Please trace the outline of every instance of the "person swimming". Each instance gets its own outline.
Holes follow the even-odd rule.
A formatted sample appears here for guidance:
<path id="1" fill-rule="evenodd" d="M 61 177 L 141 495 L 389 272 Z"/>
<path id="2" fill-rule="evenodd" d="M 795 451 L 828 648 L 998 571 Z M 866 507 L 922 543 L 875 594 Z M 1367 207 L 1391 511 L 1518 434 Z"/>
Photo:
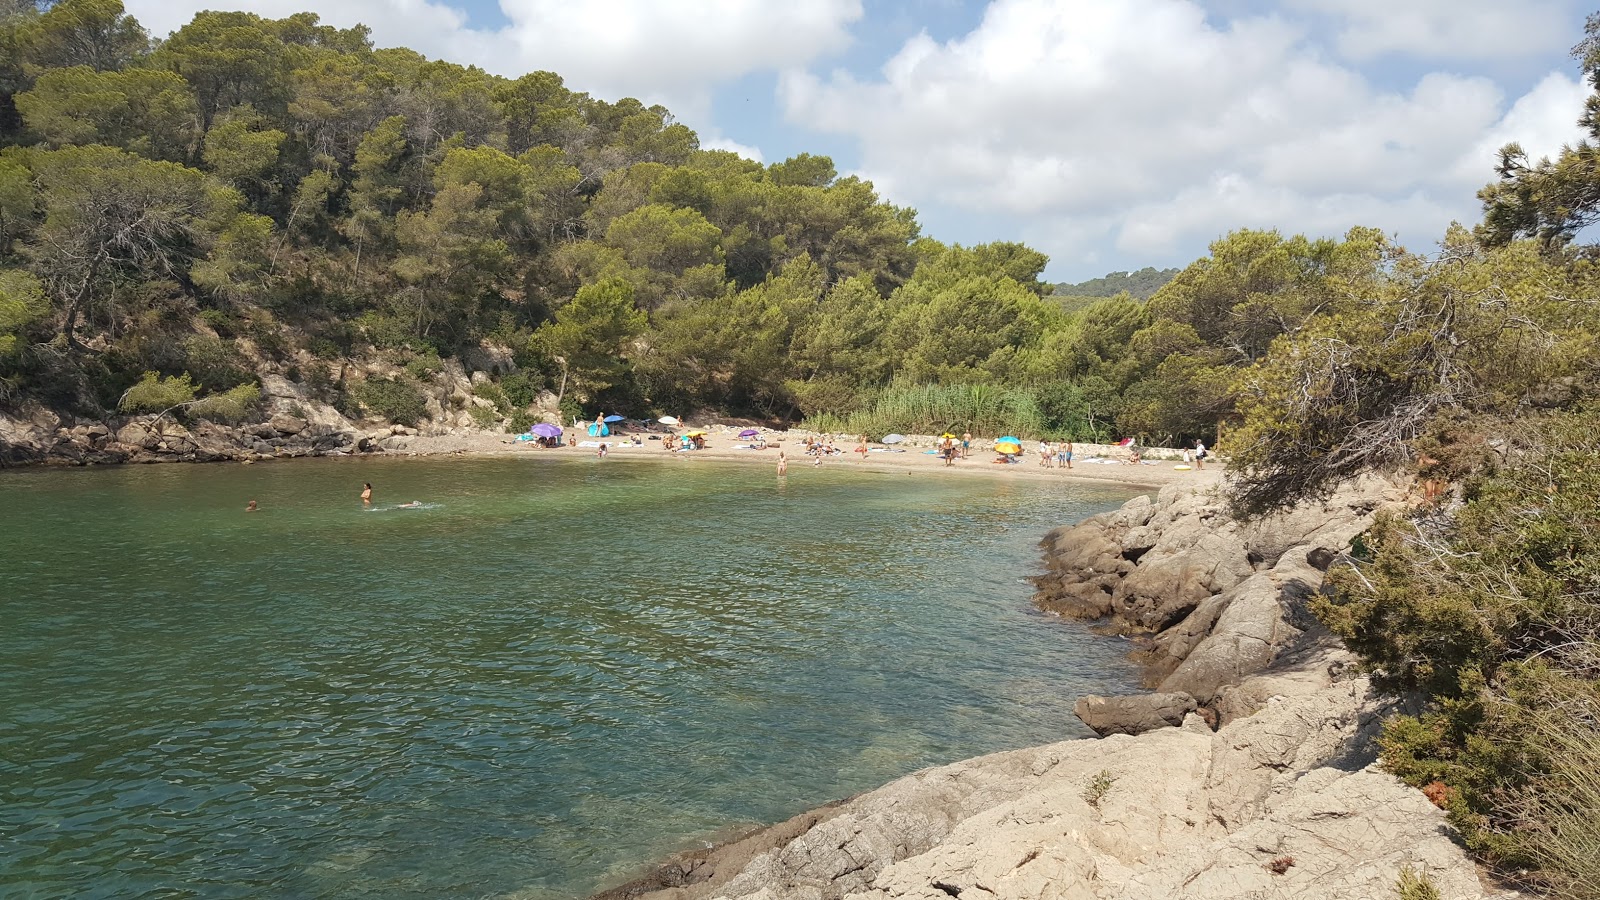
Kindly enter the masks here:
<path id="1" fill-rule="evenodd" d="M 258 505 L 255 499 L 249 500 L 245 511 L 250 512 L 258 511 Z"/>
<path id="2" fill-rule="evenodd" d="M 411 509 L 420 508 L 424 505 L 420 501 L 414 500 L 409 503 L 402 504 L 396 508 L 402 509 Z"/>

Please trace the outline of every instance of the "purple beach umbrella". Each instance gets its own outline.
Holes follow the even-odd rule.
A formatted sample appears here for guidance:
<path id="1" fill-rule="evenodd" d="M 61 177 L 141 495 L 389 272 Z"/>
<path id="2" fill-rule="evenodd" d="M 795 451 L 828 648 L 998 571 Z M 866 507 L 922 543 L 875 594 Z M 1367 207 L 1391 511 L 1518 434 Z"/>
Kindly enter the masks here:
<path id="1" fill-rule="evenodd" d="M 563 429 L 558 426 L 547 423 L 536 423 L 530 430 L 531 433 L 541 437 L 552 438 L 561 436 Z"/>
<path id="2" fill-rule="evenodd" d="M 759 431 L 756 429 L 744 429 L 738 433 L 738 437 L 743 438 L 755 437 L 759 435 Z"/>

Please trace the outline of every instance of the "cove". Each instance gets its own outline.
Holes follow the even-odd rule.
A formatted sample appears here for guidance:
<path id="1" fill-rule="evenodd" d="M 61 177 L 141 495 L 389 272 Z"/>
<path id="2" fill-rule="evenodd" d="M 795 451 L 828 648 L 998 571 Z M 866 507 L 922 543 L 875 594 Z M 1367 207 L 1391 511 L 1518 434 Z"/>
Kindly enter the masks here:
<path id="1" fill-rule="evenodd" d="M 1137 679 L 1122 644 L 1033 611 L 1025 577 L 1038 568 L 1037 540 L 1050 528 L 1111 508 L 1138 491 L 1113 485 L 805 469 L 778 481 L 766 468 L 587 459 L 309 460 L 282 464 L 29 471 L 0 474 L 0 895 L 28 897 L 575 897 L 624 878 L 658 856 L 744 825 L 772 822 L 936 763 L 1087 734 L 1070 713 L 1077 695 L 1126 691 Z M 375 484 L 374 510 L 357 500 L 363 480 Z"/>

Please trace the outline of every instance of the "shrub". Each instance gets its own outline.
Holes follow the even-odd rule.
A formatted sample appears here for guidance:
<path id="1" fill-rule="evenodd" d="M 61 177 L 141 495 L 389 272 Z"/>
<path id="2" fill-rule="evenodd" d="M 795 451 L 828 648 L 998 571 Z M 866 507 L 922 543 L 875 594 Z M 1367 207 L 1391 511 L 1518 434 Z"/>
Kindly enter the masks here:
<path id="1" fill-rule="evenodd" d="M 160 376 L 155 372 L 145 372 L 139 382 L 125 391 L 117 404 L 123 412 L 160 412 L 194 400 L 197 388 L 187 374 L 173 377 Z"/>
<path id="2" fill-rule="evenodd" d="M 428 348 L 406 363 L 405 370 L 408 375 L 420 381 L 425 381 L 443 369 L 443 360 L 433 348 Z"/>
<path id="3" fill-rule="evenodd" d="M 1441 895 L 1429 877 L 1425 874 L 1420 875 L 1410 868 L 1406 868 L 1400 872 L 1396 888 L 1399 900 L 1441 900 Z"/>
<path id="4" fill-rule="evenodd" d="M 205 309 L 198 314 L 198 318 L 224 338 L 234 337 L 240 328 L 237 319 L 224 311 L 216 309 Z"/>
<path id="5" fill-rule="evenodd" d="M 497 411 L 508 414 L 512 408 L 512 404 L 504 391 L 497 385 L 491 382 L 486 382 L 474 386 L 472 391 L 475 396 L 488 400 L 492 403 Z"/>
<path id="6" fill-rule="evenodd" d="M 968 431 L 983 435 L 998 435 L 1009 432 L 1025 436 L 1036 436 L 1045 432 L 1045 420 L 1032 393 L 1026 390 L 989 385 L 940 385 L 896 384 L 886 389 L 869 404 L 853 410 L 819 414 L 809 417 L 803 424 L 811 430 L 849 434 L 881 435 L 890 432 L 921 434 Z"/>
<path id="7" fill-rule="evenodd" d="M 1115 784 L 1116 778 L 1107 770 L 1100 770 L 1089 782 L 1084 788 L 1082 795 L 1084 800 L 1092 807 L 1098 808 L 1104 798 Z"/>
<path id="8" fill-rule="evenodd" d="M 183 343 L 186 370 L 191 374 L 197 385 L 209 391 L 224 391 L 248 382 L 250 378 L 248 364 L 233 343 L 205 335 L 197 334 L 189 337 Z"/>
<path id="9" fill-rule="evenodd" d="M 473 405 L 469 413 L 475 426 L 483 430 L 491 430 L 496 428 L 500 421 L 500 415 L 495 408 Z"/>
<path id="10" fill-rule="evenodd" d="M 405 379 L 385 379 L 373 378 L 356 385 L 351 391 L 352 396 L 374 415 L 403 425 L 414 426 L 426 415 L 426 398 L 414 383 Z"/>
<path id="11" fill-rule="evenodd" d="M 508 432 L 518 434 L 526 432 L 541 419 L 531 413 L 524 411 L 517 411 L 512 414 L 508 426 Z"/>
<path id="12" fill-rule="evenodd" d="M 518 371 L 505 376 L 500 382 L 500 387 L 514 408 L 524 408 L 536 402 L 545 385 L 543 377 L 536 377 L 524 371 Z"/>
<path id="13" fill-rule="evenodd" d="M 259 387 L 254 382 L 237 386 L 227 391 L 202 398 L 190 404 L 185 411 L 192 417 L 233 424 L 243 421 L 250 417 L 261 395 Z"/>

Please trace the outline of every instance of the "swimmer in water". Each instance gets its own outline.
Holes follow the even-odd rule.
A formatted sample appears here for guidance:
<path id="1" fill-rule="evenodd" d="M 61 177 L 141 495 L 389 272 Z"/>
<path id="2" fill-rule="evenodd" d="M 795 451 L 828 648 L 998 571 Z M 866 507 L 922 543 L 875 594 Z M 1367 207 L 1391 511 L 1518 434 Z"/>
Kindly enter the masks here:
<path id="1" fill-rule="evenodd" d="M 406 504 L 401 504 L 398 508 L 406 509 L 421 508 L 423 504 L 419 501 L 414 500 Z"/>
<path id="2" fill-rule="evenodd" d="M 360 498 L 364 505 L 371 505 L 372 492 L 373 488 L 370 482 L 364 482 L 364 488 L 361 493 Z"/>
<path id="3" fill-rule="evenodd" d="M 254 499 L 249 500 L 245 512 L 253 512 L 258 510 L 257 501 Z"/>

